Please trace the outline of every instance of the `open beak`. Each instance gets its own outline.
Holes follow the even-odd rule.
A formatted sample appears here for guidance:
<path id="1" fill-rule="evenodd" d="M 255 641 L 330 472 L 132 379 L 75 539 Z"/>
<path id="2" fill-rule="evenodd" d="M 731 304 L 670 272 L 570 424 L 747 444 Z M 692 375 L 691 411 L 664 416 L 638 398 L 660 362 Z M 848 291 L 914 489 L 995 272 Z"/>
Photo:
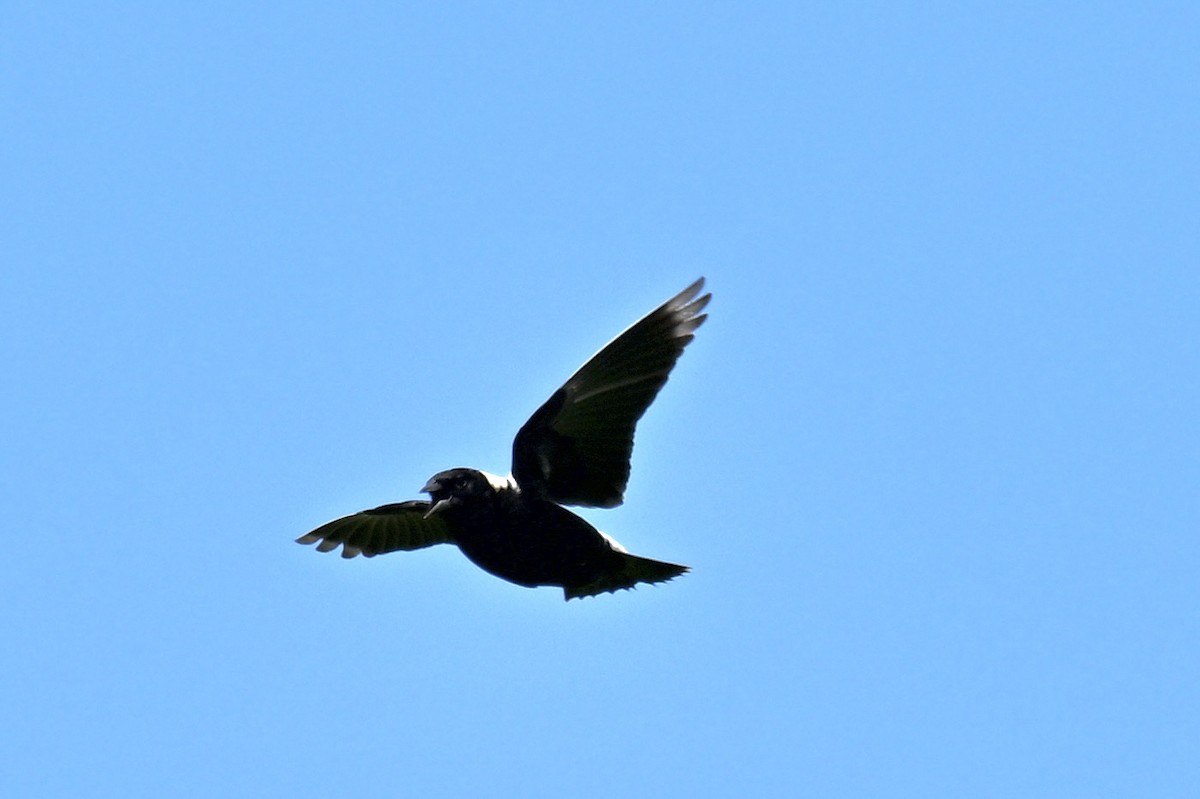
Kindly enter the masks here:
<path id="1" fill-rule="evenodd" d="M 433 503 L 430 508 L 422 518 L 428 519 L 441 510 L 450 502 L 450 498 L 444 498 Z M 431 495 L 436 491 L 440 490 L 441 486 L 440 481 L 432 477 L 421 490 L 421 493 L 426 493 Z"/>
<path id="2" fill-rule="evenodd" d="M 423 519 L 428 519 L 435 514 L 439 512 L 453 501 L 449 498 L 439 500 L 431 506 L 429 510 L 424 514 Z"/>

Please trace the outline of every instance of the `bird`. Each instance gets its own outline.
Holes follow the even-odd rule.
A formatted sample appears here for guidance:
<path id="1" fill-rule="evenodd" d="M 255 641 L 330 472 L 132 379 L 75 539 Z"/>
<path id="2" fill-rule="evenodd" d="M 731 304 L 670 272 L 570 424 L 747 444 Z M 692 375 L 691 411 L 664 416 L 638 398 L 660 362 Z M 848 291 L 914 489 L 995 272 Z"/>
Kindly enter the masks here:
<path id="1" fill-rule="evenodd" d="M 503 477 L 473 468 L 454 468 L 435 473 L 420 490 L 430 498 L 387 504 L 330 521 L 295 540 L 327 553 L 341 545 L 343 558 L 416 550 L 439 544 L 454 544 L 474 564 L 495 576 L 522 587 L 561 586 L 566 601 L 670 580 L 691 570 L 687 566 L 636 556 L 564 505 L 609 509 L 622 505 L 629 478 L 636 425 L 669 378 L 669 374 L 703 322 L 712 293 L 703 293 L 703 276 L 626 329 L 589 359 L 531 415 L 513 439 L 510 475 Z"/>

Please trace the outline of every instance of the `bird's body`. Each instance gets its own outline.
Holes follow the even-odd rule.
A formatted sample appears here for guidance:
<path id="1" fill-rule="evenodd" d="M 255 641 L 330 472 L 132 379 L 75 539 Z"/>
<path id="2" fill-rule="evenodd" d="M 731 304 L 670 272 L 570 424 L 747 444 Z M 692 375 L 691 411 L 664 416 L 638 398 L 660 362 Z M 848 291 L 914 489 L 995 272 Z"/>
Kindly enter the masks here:
<path id="1" fill-rule="evenodd" d="M 613 507 L 622 503 L 636 423 L 656 395 L 694 331 L 707 317 L 700 313 L 712 295 L 697 297 L 703 278 L 632 326 L 593 357 L 530 418 L 514 438 L 512 476 L 501 478 L 476 469 L 458 468 L 437 473 L 422 490 L 432 499 L 386 505 L 333 521 L 296 540 L 327 552 L 341 545 L 344 557 L 416 549 L 439 543 L 454 543 L 472 562 L 493 575 L 522 586 L 561 586 L 568 599 L 669 580 L 687 571 L 687 567 L 634 556 L 562 504 Z"/>
<path id="2" fill-rule="evenodd" d="M 514 482 L 471 469 L 452 469 L 434 476 L 427 486 L 436 500 L 451 484 L 457 497 L 469 496 L 471 501 L 449 504 L 442 513 L 453 531 L 452 540 L 473 563 L 496 576 L 525 587 L 562 586 L 568 598 L 631 587 L 638 582 L 660 582 L 686 572 L 686 567 L 629 555 L 619 544 L 564 507 L 538 497 L 527 497 Z"/>

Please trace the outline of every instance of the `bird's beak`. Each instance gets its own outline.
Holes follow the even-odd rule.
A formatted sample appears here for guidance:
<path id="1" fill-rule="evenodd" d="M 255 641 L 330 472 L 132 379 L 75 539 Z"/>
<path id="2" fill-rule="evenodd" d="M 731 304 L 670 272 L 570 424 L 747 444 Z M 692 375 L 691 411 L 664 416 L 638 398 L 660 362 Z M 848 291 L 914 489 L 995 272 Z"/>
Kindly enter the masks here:
<path id="1" fill-rule="evenodd" d="M 443 509 L 449 501 L 449 497 L 436 501 L 430 508 L 422 518 L 428 519 L 436 513 Z M 431 478 L 421 490 L 421 493 L 426 493 L 431 495 L 436 491 L 440 490 L 441 486 L 439 481 L 435 478 Z"/>

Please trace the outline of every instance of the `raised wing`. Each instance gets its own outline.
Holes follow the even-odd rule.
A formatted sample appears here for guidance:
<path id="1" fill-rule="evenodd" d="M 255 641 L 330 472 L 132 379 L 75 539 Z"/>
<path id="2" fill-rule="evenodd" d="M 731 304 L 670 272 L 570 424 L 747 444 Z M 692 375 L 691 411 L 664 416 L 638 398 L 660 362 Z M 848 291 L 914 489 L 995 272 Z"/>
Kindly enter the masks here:
<path id="1" fill-rule="evenodd" d="M 681 354 L 707 316 L 701 312 L 711 299 L 711 293 L 698 296 L 705 282 L 703 277 L 626 330 L 590 359 L 534 413 L 517 434 L 513 447 L 513 476 L 523 492 L 529 492 L 561 504 L 611 508 L 621 504 L 628 480 L 635 426 L 666 381 Z"/>
<path id="2" fill-rule="evenodd" d="M 424 501 L 407 501 L 378 507 L 332 521 L 297 539 L 300 544 L 317 544 L 317 551 L 328 552 L 342 545 L 342 556 L 348 559 L 360 554 L 368 557 L 393 551 L 418 549 L 451 541 L 445 521 L 437 516 L 425 519 L 431 503 Z"/>

